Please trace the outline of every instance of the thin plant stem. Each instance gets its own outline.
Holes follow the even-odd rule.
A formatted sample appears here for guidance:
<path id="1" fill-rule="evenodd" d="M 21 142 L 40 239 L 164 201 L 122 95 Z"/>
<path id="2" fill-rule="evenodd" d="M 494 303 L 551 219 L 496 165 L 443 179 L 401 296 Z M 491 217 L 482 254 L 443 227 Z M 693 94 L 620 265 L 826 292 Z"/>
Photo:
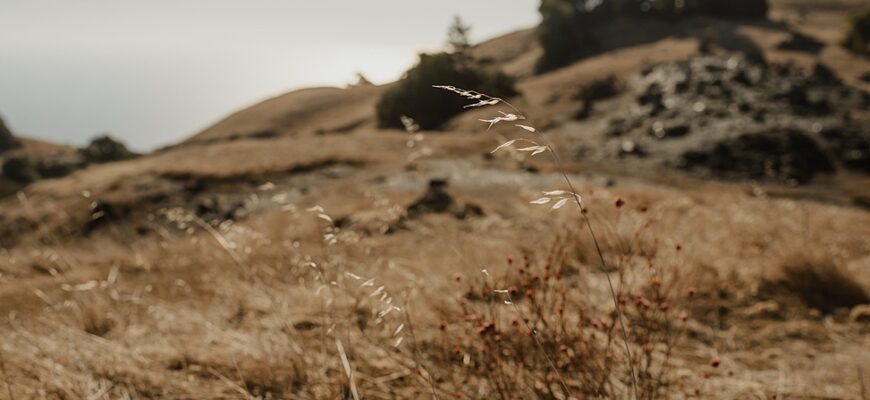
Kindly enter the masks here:
<path id="1" fill-rule="evenodd" d="M 592 226 L 591 221 L 585 210 L 579 197 L 577 196 L 572 196 L 579 208 L 579 212 L 591 237 L 600 262 L 599 266 L 606 278 L 608 286 L 616 311 L 619 323 L 630 372 L 632 379 L 634 398 L 638 400 L 638 382 L 633 359 L 630 348 L 628 336 L 623 317 L 623 313 L 615 290 L 611 276 L 607 268 L 603 253 Z M 555 150 L 550 139 L 542 134 L 539 135 L 544 139 L 549 150 L 557 164 L 561 174 L 572 193 L 577 193 L 572 182 L 568 176 L 564 165 Z"/>
<path id="2" fill-rule="evenodd" d="M 635 400 L 639 399 L 638 382 L 633 359 L 630 348 L 627 330 L 624 323 L 623 314 L 618 298 L 599 243 L 596 236 L 589 217 L 586 212 L 572 182 L 568 176 L 564 165 L 555 150 L 551 140 L 546 136 L 539 132 L 538 133 L 545 141 L 547 150 L 549 150 L 561 174 L 569 188 L 579 209 L 580 214 L 591 237 L 600 262 L 600 269 L 604 274 L 608 283 L 608 287 L 614 304 L 621 331 L 628 364 L 632 380 L 632 387 Z M 453 86 L 437 86 L 433 87 L 455 93 L 463 97 L 480 102 L 466 106 L 466 108 L 473 108 L 499 104 L 504 104 L 517 114 L 509 121 L 526 120 L 526 118 L 518 108 L 501 98 L 491 96 L 475 91 L 460 89 Z M 499 122 L 499 118 L 492 120 L 480 120 L 486 122 L 490 122 L 490 127 Z M 521 125 L 515 125 L 532 132 L 537 132 L 534 128 Z M 538 153 L 533 151 L 532 155 Z"/>

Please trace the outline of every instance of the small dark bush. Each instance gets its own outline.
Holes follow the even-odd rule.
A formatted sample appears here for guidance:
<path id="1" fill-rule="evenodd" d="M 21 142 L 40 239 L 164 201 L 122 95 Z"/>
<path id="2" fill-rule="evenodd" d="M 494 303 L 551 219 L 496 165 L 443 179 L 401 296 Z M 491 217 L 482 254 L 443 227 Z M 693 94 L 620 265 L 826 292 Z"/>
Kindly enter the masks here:
<path id="1" fill-rule="evenodd" d="M 433 89 L 432 85 L 451 85 L 465 89 L 474 90 L 498 97 L 510 97 L 516 95 L 513 78 L 499 72 L 493 72 L 482 69 L 462 53 L 439 53 L 435 54 L 421 54 L 419 63 L 407 72 L 401 80 L 384 92 L 377 106 L 378 125 L 383 128 L 402 128 L 401 116 L 413 117 L 422 129 L 436 129 L 463 110 L 463 106 L 468 104 L 468 100 L 447 92 Z"/>
<path id="2" fill-rule="evenodd" d="M 852 16 L 846 36 L 841 42 L 842 46 L 851 51 L 863 54 L 870 54 L 870 8 L 868 8 Z"/>
<path id="3" fill-rule="evenodd" d="M 130 152 L 124 144 L 107 135 L 103 135 L 94 139 L 85 147 L 79 150 L 86 163 L 103 163 L 124 160 L 134 158 L 137 154 Z"/>
<path id="4" fill-rule="evenodd" d="M 2 168 L 2 176 L 11 181 L 21 184 L 28 184 L 39 179 L 40 177 L 33 163 L 29 158 L 21 156 L 6 159 L 3 163 Z"/>
<path id="5" fill-rule="evenodd" d="M 840 308 L 849 308 L 870 302 L 870 295 L 848 272 L 827 260 L 802 259 L 797 258 L 783 264 L 780 277 L 762 285 L 760 291 L 767 295 L 785 294 L 795 296 L 803 302 L 806 306 L 817 309 L 824 313 L 831 313 Z"/>
<path id="6" fill-rule="evenodd" d="M 0 152 L 15 148 L 20 146 L 20 144 L 14 137 L 3 121 L 4 120 L 0 119 Z"/>

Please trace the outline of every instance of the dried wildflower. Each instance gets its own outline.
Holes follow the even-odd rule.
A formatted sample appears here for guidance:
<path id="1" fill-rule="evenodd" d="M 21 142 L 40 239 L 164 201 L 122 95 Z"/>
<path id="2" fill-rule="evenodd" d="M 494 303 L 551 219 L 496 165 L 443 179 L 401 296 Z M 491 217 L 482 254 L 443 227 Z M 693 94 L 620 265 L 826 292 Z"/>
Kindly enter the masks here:
<path id="1" fill-rule="evenodd" d="M 496 333 L 496 329 L 495 324 L 493 321 L 487 321 L 477 328 L 477 332 L 480 336 L 484 336 L 494 334 Z"/>
<path id="2" fill-rule="evenodd" d="M 638 295 L 635 300 L 635 305 L 640 308 L 645 309 L 650 307 L 650 303 L 645 297 Z"/>
<path id="3" fill-rule="evenodd" d="M 684 322 L 687 321 L 688 317 L 688 315 L 685 311 L 681 311 L 679 315 L 679 319 Z"/>

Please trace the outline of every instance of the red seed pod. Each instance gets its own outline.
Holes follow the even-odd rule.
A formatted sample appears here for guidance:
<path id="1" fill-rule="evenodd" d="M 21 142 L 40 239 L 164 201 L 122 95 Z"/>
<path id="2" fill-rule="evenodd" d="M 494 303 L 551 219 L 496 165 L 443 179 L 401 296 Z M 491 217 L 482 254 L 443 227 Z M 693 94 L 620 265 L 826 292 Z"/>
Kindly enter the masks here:
<path id="1" fill-rule="evenodd" d="M 687 321 L 688 317 L 688 315 L 685 311 L 681 311 L 679 315 L 680 320 L 684 322 Z"/>
<path id="2" fill-rule="evenodd" d="M 439 329 L 442 331 L 446 331 L 447 327 L 447 322 L 443 321 L 442 321 L 439 326 Z"/>
<path id="3" fill-rule="evenodd" d="M 718 368 L 720 364 L 721 363 L 719 359 L 713 358 L 715 359 L 710 360 L 710 366 L 715 367 L 713 368 Z"/>
<path id="4" fill-rule="evenodd" d="M 621 197 L 617 197 L 614 202 L 614 204 L 617 208 L 621 208 L 625 204 L 625 200 Z"/>
<path id="5" fill-rule="evenodd" d="M 507 260 L 508 265 L 512 265 L 513 263 L 513 259 L 510 255 L 509 257 L 508 255 Z"/>
<path id="6" fill-rule="evenodd" d="M 659 309 L 664 312 L 665 312 L 669 310 L 669 304 L 666 302 L 660 304 Z"/>
<path id="7" fill-rule="evenodd" d="M 676 244 L 678 245 L 675 245 L 675 249 L 676 251 L 680 251 L 682 250 L 682 246 L 680 244 Z"/>
<path id="8" fill-rule="evenodd" d="M 693 297 L 696 293 L 696 289 L 694 287 L 690 287 L 687 292 L 687 293 L 689 297 Z"/>
<path id="9" fill-rule="evenodd" d="M 650 307 L 650 303 L 647 299 L 642 296 L 638 296 L 635 300 L 635 305 L 640 308 L 646 309 Z"/>
<path id="10" fill-rule="evenodd" d="M 639 211 L 643 213 L 647 212 L 649 208 L 648 207 L 647 205 L 640 205 L 638 208 Z"/>
<path id="11" fill-rule="evenodd" d="M 534 298 L 534 290 L 530 289 L 528 289 L 525 294 L 525 297 L 530 298 Z"/>
<path id="12" fill-rule="evenodd" d="M 460 282 L 462 278 L 462 275 L 459 273 L 455 273 L 453 276 L 453 277 L 456 282 Z"/>
<path id="13" fill-rule="evenodd" d="M 566 344 L 561 344 L 559 347 L 559 351 L 564 353 L 568 351 L 568 346 L 564 345 Z"/>

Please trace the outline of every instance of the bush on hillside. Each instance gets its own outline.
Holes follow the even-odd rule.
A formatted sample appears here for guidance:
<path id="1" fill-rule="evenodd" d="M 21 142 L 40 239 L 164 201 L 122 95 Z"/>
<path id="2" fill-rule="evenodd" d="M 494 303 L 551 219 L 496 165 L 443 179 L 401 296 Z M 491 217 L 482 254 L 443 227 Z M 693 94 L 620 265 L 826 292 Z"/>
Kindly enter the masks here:
<path id="1" fill-rule="evenodd" d="M 868 8 L 852 16 L 846 36 L 841 42 L 842 46 L 849 50 L 857 53 L 870 54 L 870 8 Z"/>
<path id="2" fill-rule="evenodd" d="M 11 132 L 6 126 L 2 119 L 0 119 L 0 152 L 2 152 L 14 148 L 19 147 L 20 143 L 14 137 Z"/>
<path id="3" fill-rule="evenodd" d="M 121 142 L 114 139 L 108 135 L 103 135 L 94 139 L 85 147 L 79 150 L 86 163 L 103 163 L 124 160 L 134 158 L 136 154 L 128 150 L 126 146 Z"/>
<path id="4" fill-rule="evenodd" d="M 567 65 L 574 61 L 587 56 L 597 51 L 597 42 L 589 26 L 594 22 L 595 15 L 591 12 L 579 11 L 579 9 L 585 6 L 583 0 L 542 0 L 539 10 L 542 17 L 542 21 L 538 29 L 538 39 L 544 51 L 536 66 L 537 72 L 544 72 Z"/>
<path id="5" fill-rule="evenodd" d="M 619 17 L 646 18 L 676 18 L 681 16 L 700 15 L 721 18 L 766 18 L 769 6 L 767 0 L 564 0 L 542 0 L 539 9 L 543 20 L 538 29 L 539 41 L 543 49 L 543 54 L 536 66 L 537 72 L 544 72 L 564 66 L 600 51 L 599 42 L 596 36 L 597 28 Z"/>
<path id="6" fill-rule="evenodd" d="M 437 129 L 452 117 L 461 112 L 468 101 L 454 94 L 433 89 L 432 85 L 451 85 L 465 89 L 474 90 L 498 97 L 508 97 L 516 95 L 513 78 L 499 72 L 488 71 L 479 67 L 466 55 L 459 53 L 439 53 L 435 54 L 421 54 L 419 63 L 404 74 L 401 80 L 384 92 L 377 106 L 377 115 L 378 123 L 381 128 L 402 128 L 401 116 L 412 116 L 422 129 Z"/>

